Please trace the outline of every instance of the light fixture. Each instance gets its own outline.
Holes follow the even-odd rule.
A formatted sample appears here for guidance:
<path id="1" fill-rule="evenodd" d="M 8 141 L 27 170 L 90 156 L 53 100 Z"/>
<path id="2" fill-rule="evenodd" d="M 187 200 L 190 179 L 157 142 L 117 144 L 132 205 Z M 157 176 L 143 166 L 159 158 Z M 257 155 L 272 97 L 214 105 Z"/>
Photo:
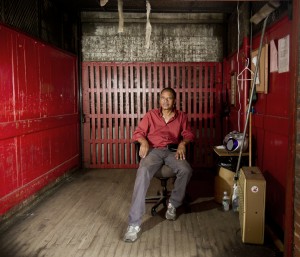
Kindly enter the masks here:
<path id="1" fill-rule="evenodd" d="M 99 3 L 101 7 L 105 6 L 107 4 L 108 0 L 100 0 Z"/>
<path id="2" fill-rule="evenodd" d="M 277 8 L 280 6 L 280 2 L 277 0 L 273 0 L 271 1 L 270 1 L 266 4 L 256 13 L 250 18 L 250 22 L 255 23 L 253 24 L 257 24 L 259 23 L 264 19 Z"/>

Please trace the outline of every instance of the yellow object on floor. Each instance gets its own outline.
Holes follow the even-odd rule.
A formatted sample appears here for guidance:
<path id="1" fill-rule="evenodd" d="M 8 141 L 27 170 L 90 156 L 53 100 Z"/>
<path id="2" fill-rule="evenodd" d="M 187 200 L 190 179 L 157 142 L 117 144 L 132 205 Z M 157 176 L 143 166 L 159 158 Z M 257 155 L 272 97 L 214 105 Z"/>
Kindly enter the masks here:
<path id="1" fill-rule="evenodd" d="M 222 200 L 224 191 L 227 191 L 228 194 L 231 199 L 233 191 L 234 178 L 235 172 L 232 171 L 223 167 L 220 167 L 218 174 L 215 178 L 214 185 L 214 197 L 216 202 L 218 203 L 222 203 Z"/>

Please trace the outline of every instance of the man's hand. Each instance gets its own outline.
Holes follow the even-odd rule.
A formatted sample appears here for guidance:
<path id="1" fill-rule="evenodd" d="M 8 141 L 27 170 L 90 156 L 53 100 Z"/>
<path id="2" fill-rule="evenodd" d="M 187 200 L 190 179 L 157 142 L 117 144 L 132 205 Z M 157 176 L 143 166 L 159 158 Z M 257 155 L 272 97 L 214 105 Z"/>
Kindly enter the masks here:
<path id="1" fill-rule="evenodd" d="M 185 142 L 181 142 L 178 146 L 175 156 L 175 158 L 181 160 L 185 160 L 186 158 L 186 144 Z"/>
<path id="2" fill-rule="evenodd" d="M 149 144 L 147 140 L 141 140 L 140 144 L 139 155 L 141 158 L 145 158 L 148 153 L 149 149 Z"/>

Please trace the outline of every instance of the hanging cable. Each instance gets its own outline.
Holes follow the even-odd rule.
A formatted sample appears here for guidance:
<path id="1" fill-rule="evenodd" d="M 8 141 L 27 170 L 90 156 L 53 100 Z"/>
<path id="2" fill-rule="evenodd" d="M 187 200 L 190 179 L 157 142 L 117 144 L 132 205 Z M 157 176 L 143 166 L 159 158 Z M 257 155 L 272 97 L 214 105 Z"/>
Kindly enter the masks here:
<path id="1" fill-rule="evenodd" d="M 145 43 L 146 41 L 145 48 L 148 49 L 149 49 L 150 45 L 150 41 L 151 33 L 152 29 L 150 21 L 150 17 L 148 16 L 150 16 L 151 6 L 149 1 L 147 0 L 146 3 L 147 18 L 146 27 L 146 32 Z"/>
<path id="2" fill-rule="evenodd" d="M 240 15 L 239 8 L 239 2 L 237 2 L 237 25 L 238 29 L 237 44 L 237 54 L 236 58 L 237 66 L 237 73 L 238 75 L 240 71 L 239 62 L 239 54 L 240 32 L 240 26 L 239 13 Z M 241 103 L 241 98 L 240 87 L 240 83 L 238 80 L 236 81 L 238 96 L 238 127 L 238 131 L 240 131 L 240 121 Z"/>
<path id="3" fill-rule="evenodd" d="M 118 8 L 119 20 L 118 33 L 120 33 L 124 32 L 124 24 L 123 9 L 123 0 L 118 0 Z"/>

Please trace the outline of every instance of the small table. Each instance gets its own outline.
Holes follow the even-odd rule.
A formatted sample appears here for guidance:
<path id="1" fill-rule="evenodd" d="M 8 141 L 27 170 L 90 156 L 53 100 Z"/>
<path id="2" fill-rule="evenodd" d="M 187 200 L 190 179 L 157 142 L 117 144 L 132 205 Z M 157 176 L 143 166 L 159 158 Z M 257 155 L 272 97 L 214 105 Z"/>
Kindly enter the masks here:
<path id="1" fill-rule="evenodd" d="M 229 163 L 229 166 L 234 172 L 236 167 L 239 155 L 239 152 L 231 152 L 226 149 L 225 146 L 221 145 L 222 146 L 214 146 L 213 149 L 219 158 L 218 159 L 219 166 L 223 166 L 226 167 L 225 162 Z M 249 152 L 243 152 L 242 155 L 241 164 L 246 165 L 248 164 L 249 154 Z M 247 158 L 247 162 L 246 160 Z"/>
<path id="2" fill-rule="evenodd" d="M 234 175 L 235 177 L 236 168 L 239 156 L 239 152 L 231 152 L 226 149 L 222 144 L 221 146 L 214 146 L 213 149 L 218 157 L 218 173 L 215 177 L 215 182 L 214 197 L 216 202 L 220 203 L 222 202 L 223 192 L 226 191 L 229 193 L 230 198 L 231 198 L 233 191 Z M 247 152 L 242 153 L 241 164 L 247 165 L 249 158 L 249 153 Z"/>
<path id="3" fill-rule="evenodd" d="M 215 153 L 220 157 L 237 157 L 239 156 L 239 152 L 231 152 L 227 150 L 226 149 L 224 146 L 214 146 L 213 148 Z M 242 152 L 242 156 L 249 156 L 249 153 L 248 152 L 244 152 L 243 154 Z"/>

